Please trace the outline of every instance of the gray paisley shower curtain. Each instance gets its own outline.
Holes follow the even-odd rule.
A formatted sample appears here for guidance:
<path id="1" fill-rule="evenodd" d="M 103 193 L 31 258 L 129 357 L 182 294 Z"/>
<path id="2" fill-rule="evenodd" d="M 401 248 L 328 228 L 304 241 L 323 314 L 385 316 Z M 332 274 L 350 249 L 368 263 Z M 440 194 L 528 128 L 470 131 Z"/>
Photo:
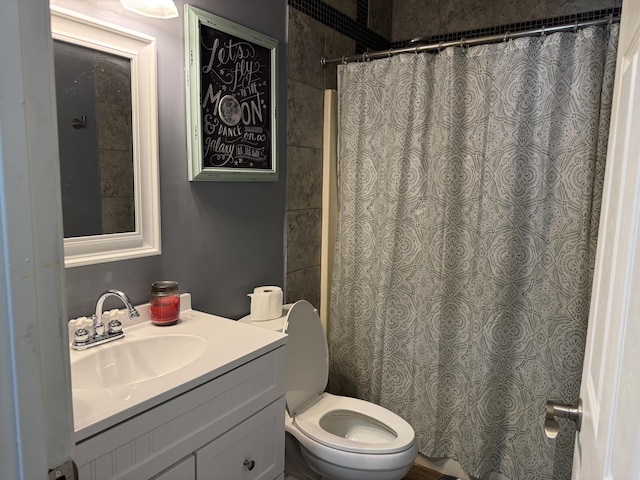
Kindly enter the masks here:
<path id="1" fill-rule="evenodd" d="M 330 354 L 330 391 L 368 399 L 398 413 L 416 429 L 420 452 L 430 457 L 447 457 L 459 461 L 467 472 L 479 478 L 495 471 L 515 480 L 570 479 L 575 426 L 563 422 L 557 440 L 546 439 L 542 428 L 547 398 L 573 404 L 578 400 L 603 182 L 615 64 L 618 29 L 617 25 L 466 48 L 449 48 L 437 54 L 409 54 L 371 62 L 339 66 L 338 237 L 331 297 Z"/>

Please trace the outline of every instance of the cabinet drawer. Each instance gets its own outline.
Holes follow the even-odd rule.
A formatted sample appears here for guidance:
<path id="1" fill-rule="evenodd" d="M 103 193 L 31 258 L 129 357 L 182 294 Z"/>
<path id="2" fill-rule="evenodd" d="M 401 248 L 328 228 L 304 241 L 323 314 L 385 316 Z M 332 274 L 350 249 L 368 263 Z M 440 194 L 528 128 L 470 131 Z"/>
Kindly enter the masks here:
<path id="1" fill-rule="evenodd" d="M 157 476 L 153 477 L 153 480 L 196 480 L 195 463 L 195 459 L 193 455 L 189 455 L 189 456 L 171 467 Z"/>
<path id="2" fill-rule="evenodd" d="M 284 470 L 284 420 L 285 406 L 284 399 L 280 399 L 248 419 L 216 440 L 196 452 L 197 480 L 272 480 L 278 478 Z"/>

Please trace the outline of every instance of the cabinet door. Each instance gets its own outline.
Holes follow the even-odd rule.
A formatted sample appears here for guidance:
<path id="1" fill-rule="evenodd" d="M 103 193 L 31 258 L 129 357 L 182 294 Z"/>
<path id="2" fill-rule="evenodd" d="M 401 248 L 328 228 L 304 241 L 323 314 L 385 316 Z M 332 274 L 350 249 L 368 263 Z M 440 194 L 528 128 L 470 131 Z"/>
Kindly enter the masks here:
<path id="1" fill-rule="evenodd" d="M 195 457 L 192 455 L 189 456 L 173 465 L 173 466 L 153 478 L 152 480 L 196 480 L 195 463 Z"/>
<path id="2" fill-rule="evenodd" d="M 284 419 L 285 407 L 283 398 L 263 409 L 216 440 L 196 452 L 198 480 L 274 480 L 284 471 Z"/>

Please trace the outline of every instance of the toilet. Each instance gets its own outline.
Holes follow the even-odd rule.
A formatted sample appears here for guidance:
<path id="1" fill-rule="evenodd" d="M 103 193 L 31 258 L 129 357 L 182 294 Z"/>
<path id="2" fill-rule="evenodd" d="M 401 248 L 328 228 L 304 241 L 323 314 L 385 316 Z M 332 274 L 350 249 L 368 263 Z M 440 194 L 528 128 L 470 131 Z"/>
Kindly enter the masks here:
<path id="1" fill-rule="evenodd" d="M 417 446 L 413 429 L 404 419 L 384 408 L 369 402 L 353 398 L 334 395 L 324 392 L 328 378 L 328 349 L 324 330 L 317 312 L 309 302 L 301 300 L 292 305 L 284 305 L 283 316 L 277 319 L 252 322 L 249 316 L 239 321 L 259 327 L 285 332 L 288 336 L 285 361 L 286 403 L 287 409 L 285 417 L 286 442 L 285 447 L 286 457 L 285 478 L 301 480 L 399 480 L 409 471 L 417 454 Z"/>

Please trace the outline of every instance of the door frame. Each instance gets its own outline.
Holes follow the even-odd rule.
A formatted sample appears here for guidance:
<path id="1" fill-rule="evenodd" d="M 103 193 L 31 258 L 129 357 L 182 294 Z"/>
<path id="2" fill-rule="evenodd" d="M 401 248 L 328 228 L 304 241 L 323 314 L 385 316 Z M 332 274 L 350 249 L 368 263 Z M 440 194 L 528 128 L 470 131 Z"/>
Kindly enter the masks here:
<path id="1" fill-rule="evenodd" d="M 50 470 L 71 459 L 73 428 L 66 313 L 61 202 L 53 66 L 53 47 L 48 0 L 1 0 L 0 5 L 0 162 L 0 461 L 3 477 L 21 480 L 46 479 Z"/>

